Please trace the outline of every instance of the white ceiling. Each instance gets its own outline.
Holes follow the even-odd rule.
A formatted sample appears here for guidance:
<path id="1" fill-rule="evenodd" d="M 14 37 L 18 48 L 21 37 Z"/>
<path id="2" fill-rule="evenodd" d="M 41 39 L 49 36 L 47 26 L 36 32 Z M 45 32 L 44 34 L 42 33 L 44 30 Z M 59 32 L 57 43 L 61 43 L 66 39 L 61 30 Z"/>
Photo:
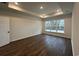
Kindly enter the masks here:
<path id="1" fill-rule="evenodd" d="M 20 2 L 16 3 L 14 2 L 10 2 L 9 5 L 9 7 L 17 10 L 20 11 L 31 14 L 35 16 L 43 18 L 55 16 L 63 14 L 68 14 L 72 12 L 73 4 L 72 2 Z M 41 5 L 43 8 L 44 9 L 40 9 Z"/>

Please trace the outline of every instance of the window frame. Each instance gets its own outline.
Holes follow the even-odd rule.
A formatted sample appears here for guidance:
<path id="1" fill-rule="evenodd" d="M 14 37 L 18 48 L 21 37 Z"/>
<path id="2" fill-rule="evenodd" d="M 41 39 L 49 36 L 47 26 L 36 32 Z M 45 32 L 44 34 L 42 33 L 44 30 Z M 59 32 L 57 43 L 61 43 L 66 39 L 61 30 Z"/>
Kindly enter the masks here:
<path id="1" fill-rule="evenodd" d="M 46 24 L 45 23 L 46 21 L 44 22 L 45 28 L 44 26 L 44 31 L 49 32 L 60 33 L 65 33 L 65 21 L 62 17 L 62 19 L 59 19 L 55 20 L 57 24 L 57 20 L 63 20 L 64 24 L 63 27 L 64 25 L 63 32 L 58 32 L 57 25 L 56 23 L 56 31 L 54 32 L 53 30 L 52 32 L 50 27 L 50 30 L 49 31 L 46 31 Z M 51 20 L 46 20 L 48 21 L 51 22 Z M 51 25 L 49 26 L 51 27 Z M 58 24 L 58 26 L 59 26 L 59 25 Z"/>

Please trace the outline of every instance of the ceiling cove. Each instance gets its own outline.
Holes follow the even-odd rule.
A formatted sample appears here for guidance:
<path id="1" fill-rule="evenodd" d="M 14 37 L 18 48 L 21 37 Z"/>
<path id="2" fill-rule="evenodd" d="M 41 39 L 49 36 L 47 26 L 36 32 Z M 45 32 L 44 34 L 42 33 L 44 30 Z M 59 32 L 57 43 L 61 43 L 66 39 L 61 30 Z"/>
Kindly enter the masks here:
<path id="1" fill-rule="evenodd" d="M 19 11 L 33 15 L 37 17 L 45 18 L 54 16 L 58 16 L 59 15 L 72 13 L 73 5 L 75 3 L 69 2 L 9 2 L 9 3 L 8 7 L 14 9 L 18 10 Z"/>

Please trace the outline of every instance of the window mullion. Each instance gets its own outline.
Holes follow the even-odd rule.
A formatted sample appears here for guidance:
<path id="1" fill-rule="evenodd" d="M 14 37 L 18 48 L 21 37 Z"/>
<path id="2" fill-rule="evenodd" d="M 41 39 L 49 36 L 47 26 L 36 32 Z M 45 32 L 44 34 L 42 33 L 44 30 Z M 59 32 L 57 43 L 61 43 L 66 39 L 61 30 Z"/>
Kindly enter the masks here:
<path id="1" fill-rule="evenodd" d="M 56 33 L 57 31 L 57 19 L 56 21 Z"/>

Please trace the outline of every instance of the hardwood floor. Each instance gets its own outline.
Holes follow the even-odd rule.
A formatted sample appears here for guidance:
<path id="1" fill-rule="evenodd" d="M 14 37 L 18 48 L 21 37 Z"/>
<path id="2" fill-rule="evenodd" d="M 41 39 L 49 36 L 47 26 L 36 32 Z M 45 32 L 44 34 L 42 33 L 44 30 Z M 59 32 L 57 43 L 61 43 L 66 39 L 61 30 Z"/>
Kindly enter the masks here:
<path id="1" fill-rule="evenodd" d="M 72 56 L 72 48 L 71 50 L 72 46 L 71 48 L 71 43 L 70 39 L 63 38 L 49 35 L 41 34 L 42 35 L 38 35 L 31 37 L 16 41 L 12 42 L 11 43 L 6 45 L 2 47 L 0 47 L 0 55 L 3 56 Z"/>

